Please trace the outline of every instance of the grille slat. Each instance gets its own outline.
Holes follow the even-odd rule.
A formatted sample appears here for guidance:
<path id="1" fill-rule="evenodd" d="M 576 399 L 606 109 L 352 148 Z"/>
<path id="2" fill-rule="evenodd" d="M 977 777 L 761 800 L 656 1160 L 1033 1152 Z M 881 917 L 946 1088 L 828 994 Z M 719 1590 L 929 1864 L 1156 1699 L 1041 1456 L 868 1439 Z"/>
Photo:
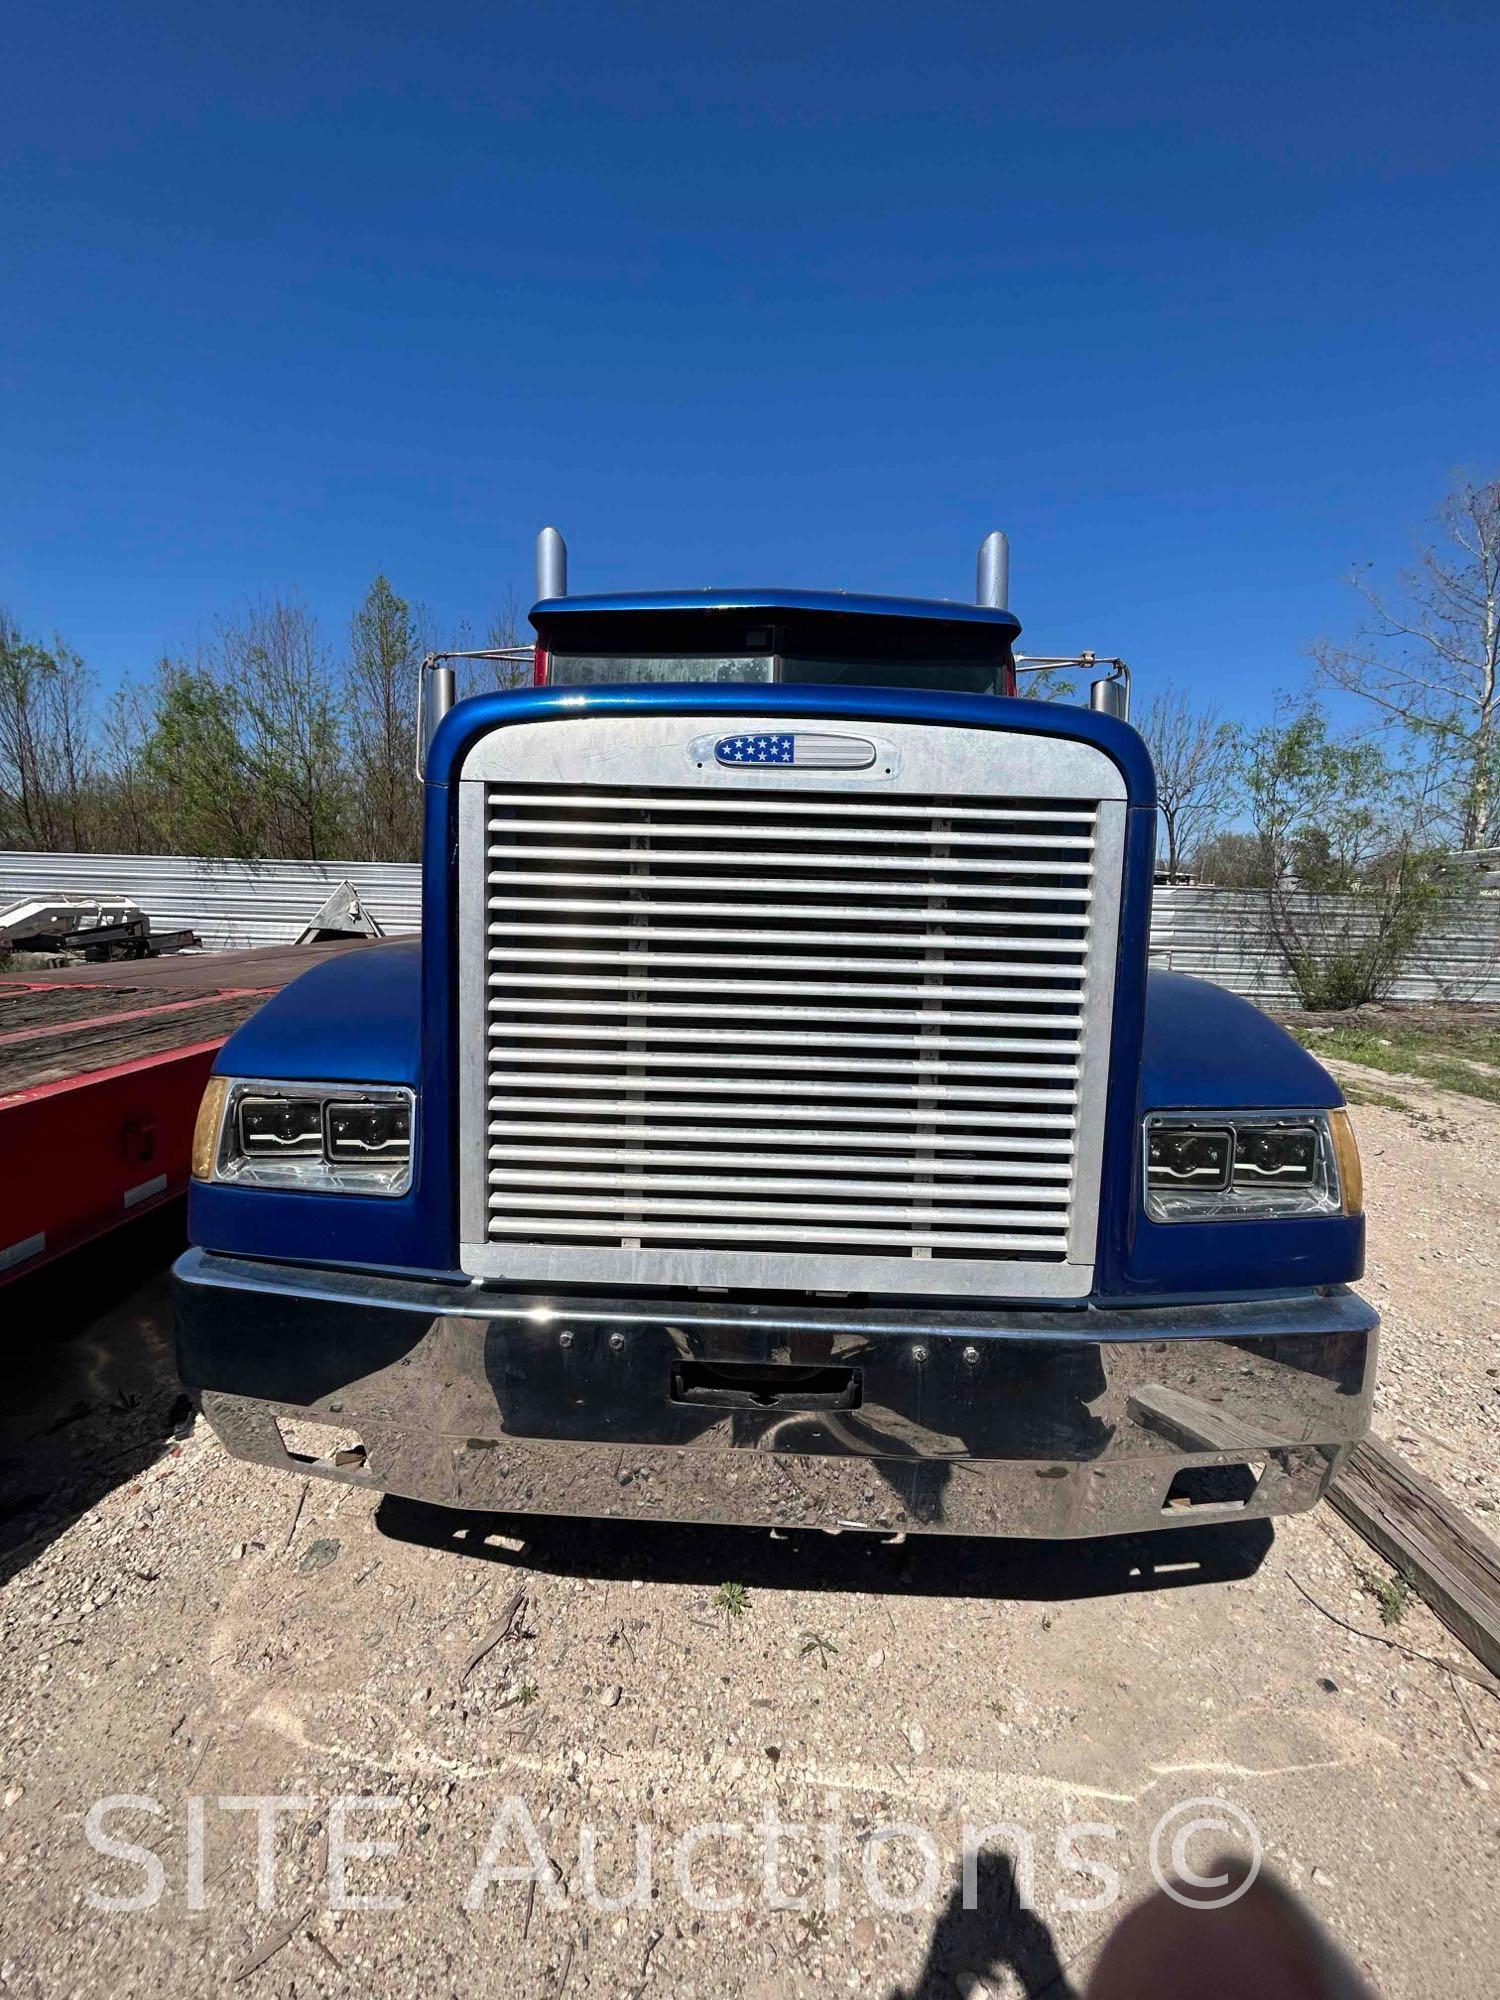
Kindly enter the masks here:
<path id="1" fill-rule="evenodd" d="M 521 814 L 490 819 L 487 831 L 512 837 L 519 831 L 577 835 L 593 843 L 622 837 L 645 838 L 653 842 L 701 838 L 709 831 L 716 841 L 753 841 L 762 847 L 768 839 L 764 825 L 737 826 L 723 818 L 701 827 L 685 822 L 673 824 L 666 820 L 607 821 L 603 819 L 529 818 Z M 907 845 L 929 848 L 930 834 L 896 826 L 864 828 L 844 822 L 834 830 L 798 825 L 796 839 L 799 847 L 810 843 L 873 844 L 898 850 Z M 1091 849 L 1092 839 L 1088 834 L 1030 833 L 979 831 L 965 827 L 958 837 L 965 848 L 1044 849 L 1048 852 Z M 545 852 L 572 855 L 594 851 L 580 844 Z"/>
<path id="2" fill-rule="evenodd" d="M 492 965 L 509 967 L 517 983 L 532 986 L 588 986 L 609 992 L 656 992 L 688 994 L 706 986 L 730 986 L 734 992 L 749 992 L 751 980 L 709 980 L 705 978 L 631 978 L 627 971 L 609 976 L 587 972 L 525 972 L 502 952 L 491 952 Z M 782 980 L 756 982 L 761 991 L 859 995 L 871 1001 L 885 993 L 933 1001 L 951 992 L 960 998 L 981 998 L 978 988 L 922 986 L 887 986 L 883 984 L 856 984 L 842 980 Z M 994 978 L 1026 978 L 1033 968 L 1005 961 L 991 969 L 984 987 L 984 999 L 994 992 Z M 962 978 L 970 967 L 934 956 L 934 979 L 939 971 L 951 978 Z M 1006 997 L 1015 1000 L 1039 1000 L 1047 997 L 1017 985 L 1006 989 Z M 1075 987 L 1070 993 L 1060 989 L 1053 998 L 1077 1006 L 1080 995 Z M 895 969 L 920 973 L 920 966 L 901 966 Z M 1066 966 L 1048 966 L 1048 972 L 1066 972 Z M 725 970 L 735 970 L 732 957 Z"/>
<path id="3" fill-rule="evenodd" d="M 953 874 L 991 878 L 986 892 L 1002 898 L 1028 892 L 1013 877 L 1089 877 L 1090 863 L 1086 853 L 1075 860 L 1042 860 L 948 855 L 934 865 L 929 855 L 898 850 L 893 853 L 869 854 L 818 851 L 801 857 L 789 849 L 773 856 L 784 878 L 832 875 L 836 884 L 846 872 L 879 872 L 888 879 L 921 869 L 930 882 Z M 618 859 L 626 865 L 646 854 L 674 871 L 683 866 L 722 868 L 728 859 L 724 852 L 706 848 L 680 849 L 658 848 L 653 838 L 641 836 L 634 845 L 617 842 L 609 847 L 545 846 L 522 843 L 492 843 L 488 850 L 491 863 L 501 860 L 599 862 Z M 549 881 L 614 881 L 614 874 L 586 875 L 565 871 L 540 877 Z M 1030 893 L 1087 900 L 1087 889 L 1047 887 Z M 536 871 L 528 867 L 520 876 L 492 867 L 491 880 L 534 879 Z M 669 883 L 697 881 L 674 874 L 665 878 Z M 796 848 L 804 846 L 799 835 Z"/>
<path id="4" fill-rule="evenodd" d="M 933 1232 L 925 1235 L 909 1226 L 894 1226 L 887 1230 L 846 1225 L 815 1227 L 778 1221 L 771 1224 L 644 1218 L 630 1221 L 627 1229 L 633 1243 L 730 1242 L 740 1245 L 848 1244 L 902 1254 L 939 1249 L 981 1249 L 993 1254 L 1013 1251 L 1065 1253 L 1067 1232 Z M 616 1233 L 599 1218 L 589 1219 L 505 1212 L 497 1196 L 491 1200 L 500 1211 L 492 1216 L 489 1227 L 491 1236 L 612 1238 Z"/>
<path id="5" fill-rule="evenodd" d="M 590 1021 L 540 1022 L 508 1020 L 507 1040 L 563 1041 L 573 1051 L 572 1060 L 591 1060 L 578 1045 L 626 1040 L 639 1044 L 639 1031 L 635 1027 Z M 1033 1053 L 1040 1049 L 1050 1052 L 1077 1053 L 1082 1043 L 1076 1036 L 957 1037 L 944 1033 L 943 1053 Z M 775 1047 L 775 1037 L 760 1029 L 720 1029 L 675 1025 L 672 1041 L 691 1047 L 695 1056 L 702 1056 L 697 1045 Z M 828 1047 L 847 1054 L 852 1044 L 863 1050 L 910 1050 L 909 1037 L 862 1033 L 855 1042 L 848 1033 L 804 1032 L 798 1036 L 801 1049 Z M 532 1051 L 515 1051 L 517 1059 L 532 1060 Z M 651 1060 L 637 1052 L 633 1061 Z M 504 1002 L 495 1002 L 495 1011 L 503 1011 Z M 1024 1022 L 1026 1017 L 1008 1017 L 1014 1022 Z M 725 1060 L 738 1063 L 739 1057 L 729 1056 Z"/>
<path id="6" fill-rule="evenodd" d="M 804 896 L 803 904 L 763 904 L 768 876 L 705 875 L 666 878 L 658 871 L 651 876 L 652 899 L 633 894 L 630 909 L 662 915 L 701 914 L 734 915 L 744 906 L 701 900 L 700 890 L 756 897 L 756 916 L 862 918 L 866 921 L 895 919 L 904 913 L 897 907 L 875 912 L 855 906 L 829 905 L 825 897 L 846 894 L 852 885 L 837 881 L 802 880 L 790 871 L 777 877 L 778 894 Z M 1060 923 L 1083 927 L 1088 921 L 1086 910 L 1071 908 L 1044 915 L 1005 907 L 1018 896 L 995 885 L 928 883 L 885 877 L 880 884 L 882 896 L 919 905 L 911 917 L 929 921 L 933 908 L 942 908 L 945 919 L 1053 929 Z M 491 884 L 526 885 L 536 890 L 586 888 L 638 891 L 643 874 L 496 870 L 490 875 Z M 547 897 L 548 904 L 559 910 L 612 910 L 619 907 L 614 899 Z M 490 896 L 491 910 L 534 909 L 540 897 Z M 984 903 L 985 911 L 960 914 L 946 908 L 953 898 Z M 638 869 L 659 857 L 641 854 Z"/>
<path id="7" fill-rule="evenodd" d="M 832 1222 L 919 1222 L 931 1231 L 951 1226 L 1017 1224 L 1027 1229 L 1037 1222 L 1058 1223 L 1058 1213 L 1066 1207 L 1053 1190 L 1049 1205 L 1032 1208 L 964 1208 L 957 1203 L 942 1209 L 928 1201 L 924 1206 L 897 1206 L 891 1202 L 853 1202 L 842 1197 L 818 1203 L 818 1211 Z M 688 1194 L 655 1194 L 643 1188 L 631 1191 L 630 1209 L 656 1221 L 673 1216 L 723 1216 L 732 1223 L 764 1216 L 786 1223 L 786 1207 L 783 1203 L 730 1196 L 710 1203 Z M 558 1199 L 552 1190 L 533 1191 L 507 1187 L 505 1193 L 490 1196 L 491 1208 L 537 1208 L 556 1215 Z M 614 1194 L 584 1194 L 570 1187 L 565 1205 L 583 1214 L 618 1214 L 620 1203 Z"/>
<path id="8" fill-rule="evenodd" d="M 931 1199 L 934 1191 L 931 1181 L 885 1180 L 807 1173 L 808 1161 L 800 1161 L 801 1171 L 770 1172 L 761 1159 L 762 1172 L 753 1179 L 742 1174 L 716 1175 L 702 1173 L 675 1175 L 647 1172 L 575 1172 L 550 1166 L 544 1174 L 511 1170 L 517 1186 L 535 1180 L 552 1189 L 592 1188 L 601 1187 L 690 1192 L 706 1190 L 765 1192 L 769 1174 L 778 1191 L 826 1192 L 834 1195 L 864 1194 Z M 1014 1177 L 1002 1190 L 1007 1199 L 1056 1198 L 1056 1187 L 1043 1187 L 1038 1177 L 1046 1170 L 1059 1180 L 1067 1178 L 1065 1166 L 1047 1170 L 1030 1165 L 1012 1170 Z M 948 1164 L 944 1171 L 951 1175 L 973 1175 L 974 1163 Z M 743 1164 L 736 1155 L 721 1155 L 725 1164 Z M 502 1157 L 502 1149 L 490 1148 L 490 1158 Z M 869 1161 L 857 1161 L 867 1175 L 871 1170 Z M 514 1151 L 503 1156 L 514 1158 Z"/>
<path id="9" fill-rule="evenodd" d="M 1072 1154 L 1072 1140 L 1036 1136 L 1035 1120 L 1027 1120 L 1025 1131 L 1008 1137 L 994 1132 L 952 1134 L 936 1129 L 922 1140 L 922 1151 L 947 1149 L 969 1153 Z M 603 1138 L 642 1138 L 641 1123 L 580 1122 L 554 1125 L 534 1118 L 520 1121 L 491 1120 L 488 1130 L 491 1137 L 544 1136 L 566 1143 Z M 725 1123 L 693 1127 L 675 1126 L 667 1136 L 674 1146 L 694 1146 L 704 1142 L 736 1142 L 756 1149 L 755 1158 L 769 1157 L 759 1150 L 770 1143 L 766 1126 Z M 857 1137 L 861 1149 L 909 1149 L 911 1141 L 904 1135 L 888 1133 L 871 1128 Z M 830 1131 L 795 1135 L 796 1142 L 811 1147 L 848 1145 L 848 1135 Z M 560 1149 L 557 1158 L 580 1157 Z M 793 1136 L 783 1132 L 778 1135 L 783 1144 Z M 653 1157 L 663 1157 L 661 1149 L 653 1146 Z"/>
<path id="10" fill-rule="evenodd" d="M 699 965 L 712 970 L 751 970 L 755 972 L 867 972 L 871 968 L 863 958 L 820 958 L 811 952 L 802 958 L 781 956 L 775 952 L 672 952 L 652 948 L 652 964 L 682 975 Z M 529 966 L 575 966 L 587 972 L 607 972 L 613 968 L 640 968 L 640 958 L 631 952 L 597 952 L 569 944 L 549 951 L 533 946 L 496 946 L 496 960 Z M 943 969 L 952 974 L 1003 974 L 1017 970 L 1007 958 L 942 958 Z M 922 971 L 922 959 L 897 961 L 910 972 Z M 692 986 L 697 980 L 683 980 Z"/>
<path id="11" fill-rule="evenodd" d="M 846 1099 L 841 1113 L 838 1104 L 777 1104 L 764 1121 L 771 1128 L 782 1121 L 805 1122 L 816 1120 L 827 1127 L 843 1126 L 847 1133 L 858 1132 L 863 1122 L 885 1124 L 904 1123 L 941 1129 L 957 1127 L 1041 1127 L 1072 1129 L 1073 1116 L 1018 1109 L 1004 1111 L 974 1110 L 968 1104 L 918 1109 L 894 1108 L 884 1104 L 872 1105 L 862 1099 Z M 536 1097 L 491 1094 L 492 1109 L 538 1113 L 563 1111 L 598 1112 L 608 1102 L 597 1097 L 561 1097 L 552 1090 Z M 651 1129 L 667 1141 L 672 1138 L 663 1121 L 676 1117 L 711 1119 L 731 1111 L 743 1118 L 743 1106 L 737 1101 L 730 1106 L 711 1098 L 657 1102 L 652 1111 Z M 648 1090 L 643 1078 L 635 1089 L 643 1099 Z M 1028 1093 L 1031 1100 L 1049 1101 L 1046 1093 Z M 1058 1096 L 1070 1100 L 1072 1092 Z"/>
<path id="12" fill-rule="evenodd" d="M 983 1086 L 940 1082 L 890 1083 L 869 1080 L 862 1086 L 810 1078 L 798 1082 L 800 1098 L 818 1100 L 821 1109 L 837 1116 L 841 1108 L 857 1120 L 870 1100 L 917 1100 L 937 1106 L 962 1106 L 1002 1101 L 1045 1104 L 1068 1104 L 1076 1095 L 1067 1076 L 1062 1087 L 1049 1091 L 1005 1078 Z M 701 1100 L 697 1109 L 724 1097 L 745 1097 L 763 1101 L 776 1090 L 775 1078 L 720 1078 L 698 1075 L 652 1077 L 641 1086 L 662 1097 L 689 1096 Z M 617 1085 L 619 1064 L 614 1080 L 575 1072 L 530 1073 L 516 1077 L 505 1066 L 491 1070 L 492 1103 L 512 1106 L 529 1100 L 498 1094 L 507 1083 L 547 1092 L 546 1102 L 556 1107 L 577 1102 L 587 1106 L 595 1100 L 556 1097 L 556 1091 L 595 1089 L 612 1091 Z M 955 1116 L 966 1117 L 967 1111 L 955 1111 Z"/>
<path id="13" fill-rule="evenodd" d="M 714 1074 L 695 1077 L 694 1085 L 712 1091 L 715 1075 L 727 1071 L 752 1071 L 762 1074 L 792 1070 L 860 1075 L 922 1075 L 941 1081 L 944 1077 L 1026 1079 L 1078 1076 L 1078 1064 L 997 1062 L 991 1064 L 942 1061 L 937 1056 L 907 1059 L 788 1055 L 781 1051 L 774 1056 L 721 1055 L 716 1058 Z M 509 1048 L 506 1052 L 504 1070 L 492 1072 L 492 1081 L 501 1081 L 515 1064 L 569 1063 L 568 1073 L 544 1078 L 527 1075 L 517 1081 L 586 1084 L 588 1070 L 596 1068 L 618 1069 L 621 1059 L 617 1051 L 568 1051 L 565 1055 L 554 1049 Z M 681 1069 L 685 1058 L 684 1051 L 636 1051 L 629 1058 L 632 1067 Z M 693 1059 L 702 1062 L 705 1052 L 694 1049 Z"/>
<path id="14" fill-rule="evenodd" d="M 573 793 L 549 787 L 510 789 L 491 783 L 487 797 L 491 826 L 496 825 L 495 807 L 519 807 L 524 813 L 582 807 L 602 825 L 610 813 L 630 813 L 669 823 L 673 814 L 756 821 L 767 816 L 785 823 L 836 816 L 842 827 L 864 823 L 899 826 L 917 823 L 929 828 L 936 812 L 946 823 L 1049 825 L 1093 822 L 1093 802 L 1062 805 L 1048 801 L 997 801 L 980 805 L 968 800 L 913 802 L 899 797 L 874 801 L 849 795 L 792 794 L 757 786 L 757 795 L 691 789 L 674 793 L 602 786 Z M 499 824 L 512 824 L 508 813 Z"/>
<path id="15" fill-rule="evenodd" d="M 1089 979 L 1097 944 L 1098 800 L 795 788 L 768 772 L 744 782 L 632 786 L 484 782 L 474 826 L 467 921 L 479 927 L 484 1019 L 483 1236 L 510 1260 L 535 1243 L 542 1268 L 587 1272 L 590 1252 L 679 1253 L 702 1282 L 775 1282 L 778 1267 L 806 1272 L 812 1253 L 855 1260 L 871 1285 L 888 1263 L 931 1275 L 893 1280 L 900 1289 L 944 1290 L 944 1267 L 1059 1265 L 1069 1260 L 1089 1038 Z"/>
<path id="16" fill-rule="evenodd" d="M 891 1026 L 908 1024 L 922 1025 L 931 1018 L 919 1011 L 896 1008 L 867 1009 L 845 1008 L 781 1007 L 747 1004 L 734 1008 L 735 1018 L 783 1025 L 806 1022 Z M 705 1011 L 701 1002 L 655 1001 L 632 1003 L 628 1010 L 635 1021 L 649 1021 L 654 1015 L 677 1023 L 702 1020 Z M 511 986 L 504 1001 L 494 1003 L 491 1012 L 501 1014 L 543 1013 L 555 1024 L 561 1002 L 555 997 L 536 999 Z M 617 1002 L 571 998 L 566 1006 L 569 1017 L 618 1016 L 625 1010 Z M 1078 1004 L 1077 992 L 1030 990 L 1019 988 L 1001 990 L 1012 1001 L 1029 1000 Z M 990 1026 L 1010 1017 L 984 1012 L 967 1013 L 945 1007 L 942 1018 L 945 1027 L 953 1024 Z M 868 988 L 832 988 L 833 992 L 868 994 Z M 997 990 L 987 986 L 983 997 L 990 998 Z M 691 990 L 681 985 L 675 990 Z"/>
<path id="17" fill-rule="evenodd" d="M 785 904 L 760 900 L 766 893 L 766 875 L 746 883 L 746 892 L 755 902 L 700 902 L 696 896 L 687 902 L 664 900 L 667 892 L 693 886 L 652 876 L 652 896 L 632 896 L 630 911 L 641 916 L 723 916 L 742 919 L 752 907 L 757 921 L 776 916 L 810 922 L 831 916 L 872 924 L 929 924 L 940 909 L 945 930 L 952 924 L 987 924 L 998 937 L 1015 926 L 1050 931 L 1057 927 L 1044 918 L 1015 917 L 1006 910 L 947 910 L 945 890 L 925 890 L 902 883 L 889 892 L 904 902 L 920 902 L 920 908 L 904 911 L 884 903 L 876 910 L 855 904 L 828 904 L 814 900 Z M 570 917 L 575 912 L 601 912 L 612 917 L 621 908 L 617 896 L 490 896 L 491 910 L 537 910 L 544 907 Z M 1071 914 L 1057 919 L 1070 928 L 1088 924 L 1088 917 Z M 625 876 L 615 886 L 643 881 L 645 876 Z"/>
<path id="18" fill-rule="evenodd" d="M 553 993 L 552 1010 L 575 1004 L 561 997 L 565 989 L 612 993 L 615 997 L 606 1012 L 638 1011 L 633 995 L 639 994 L 641 1012 L 653 997 L 674 998 L 704 993 L 720 995 L 806 994 L 852 1000 L 915 999 L 930 1004 L 949 999 L 974 1004 L 989 998 L 994 989 L 983 983 L 983 968 L 972 987 L 954 987 L 939 979 L 936 970 L 930 984 L 861 983 L 749 977 L 722 979 L 690 975 L 658 980 L 621 973 L 612 976 L 537 972 L 519 965 L 509 966 L 502 953 L 494 956 L 492 978 L 499 979 L 507 970 L 506 990 L 546 989 Z M 908 1008 L 887 1010 L 890 1017 L 931 1024 L 931 1017 Z M 1078 1006 L 1080 995 L 1077 991 L 1056 993 L 1056 1000 Z M 1032 997 L 1023 986 L 1005 988 L 1008 997 L 1019 999 Z M 964 969 L 950 962 L 941 962 L 942 973 L 957 977 Z M 701 1015 L 707 1008 L 701 1000 L 684 1011 Z M 1018 969 L 1007 962 L 1000 970 L 1014 978 Z M 991 1017 L 980 1012 L 967 1018 L 983 1023 Z M 744 969 L 757 974 L 764 969 L 754 964 Z"/>
<path id="19" fill-rule="evenodd" d="M 967 933 L 960 942 L 946 931 L 848 930 L 825 926 L 816 910 L 808 915 L 819 919 L 818 942 L 825 945 L 855 944 L 866 948 L 875 943 L 908 950 L 978 949 L 997 944 L 1015 948 L 1015 941 L 1001 934 Z M 534 941 L 540 938 L 554 938 L 560 941 L 640 939 L 639 924 L 560 923 L 555 918 L 550 923 L 522 922 L 511 919 L 489 923 L 489 936 Z M 734 926 L 708 927 L 690 923 L 673 925 L 668 935 L 672 943 L 725 945 L 786 944 L 786 928 L 763 930 L 742 922 Z M 929 911 L 890 912 L 892 922 L 931 923 Z"/>

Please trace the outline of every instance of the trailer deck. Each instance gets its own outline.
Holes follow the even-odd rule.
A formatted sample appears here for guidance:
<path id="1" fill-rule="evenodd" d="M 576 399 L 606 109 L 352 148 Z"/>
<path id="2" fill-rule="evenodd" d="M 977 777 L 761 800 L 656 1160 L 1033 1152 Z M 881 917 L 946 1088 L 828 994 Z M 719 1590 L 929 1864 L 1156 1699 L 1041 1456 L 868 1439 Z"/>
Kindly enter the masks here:
<path id="1" fill-rule="evenodd" d="M 0 1284 L 182 1193 L 187 1184 L 193 1126 L 204 1085 L 222 1042 L 272 994 L 324 956 L 364 946 L 363 939 L 315 945 L 271 948 L 115 964 L 0 973 Z"/>

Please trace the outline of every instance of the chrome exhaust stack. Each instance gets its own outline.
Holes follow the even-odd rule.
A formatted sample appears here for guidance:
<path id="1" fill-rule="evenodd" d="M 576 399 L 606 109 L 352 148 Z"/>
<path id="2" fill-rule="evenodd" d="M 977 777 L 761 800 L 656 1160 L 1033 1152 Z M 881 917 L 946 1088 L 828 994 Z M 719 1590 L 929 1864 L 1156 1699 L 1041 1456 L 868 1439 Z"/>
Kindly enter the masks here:
<path id="1" fill-rule="evenodd" d="M 536 548 L 536 589 L 538 601 L 567 597 L 567 549 L 564 539 L 556 528 L 547 526 L 538 534 Z"/>
<path id="2" fill-rule="evenodd" d="M 1009 544 L 1007 534 L 996 529 L 987 534 L 980 546 L 978 555 L 976 600 L 979 605 L 996 609 L 1007 609 L 1009 593 Z"/>

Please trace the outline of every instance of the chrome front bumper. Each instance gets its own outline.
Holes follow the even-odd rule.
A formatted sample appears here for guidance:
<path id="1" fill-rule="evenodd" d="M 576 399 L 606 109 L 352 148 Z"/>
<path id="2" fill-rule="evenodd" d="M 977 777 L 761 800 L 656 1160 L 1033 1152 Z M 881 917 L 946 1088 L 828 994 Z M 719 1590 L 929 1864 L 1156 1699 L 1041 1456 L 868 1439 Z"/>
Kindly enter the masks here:
<path id="1" fill-rule="evenodd" d="M 895 1532 L 1075 1538 L 1298 1511 L 1316 1502 L 1368 1427 L 1378 1316 L 1345 1289 L 1251 1301 L 1113 1310 L 890 1311 L 741 1305 L 719 1300 L 553 1299 L 250 1261 L 191 1250 L 175 1268 L 179 1367 L 229 1451 L 250 1460 L 469 1510 Z M 281 1426 L 288 1421 L 333 1426 L 326 1456 L 289 1451 Z M 1223 1479 L 1178 1475 L 1228 1467 Z"/>

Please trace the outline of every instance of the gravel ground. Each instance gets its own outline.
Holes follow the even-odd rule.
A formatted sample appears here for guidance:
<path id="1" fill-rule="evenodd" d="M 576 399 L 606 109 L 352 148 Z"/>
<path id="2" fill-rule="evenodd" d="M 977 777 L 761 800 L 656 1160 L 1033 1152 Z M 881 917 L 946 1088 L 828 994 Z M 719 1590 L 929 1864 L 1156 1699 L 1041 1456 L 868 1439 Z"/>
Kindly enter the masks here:
<path id="1" fill-rule="evenodd" d="M 1399 1105 L 1356 1101 L 1353 1111 L 1365 1170 L 1369 1216 L 1368 1275 L 1362 1288 L 1383 1315 L 1381 1369 L 1376 1394 L 1375 1429 L 1492 1534 L 1500 1534 L 1500 1466 L 1495 1448 L 1500 1417 L 1500 1106 L 1336 1061 L 1328 1065 L 1351 1092 L 1400 1099 Z"/>
<path id="2" fill-rule="evenodd" d="M 1149 1889 L 1151 1831 L 1194 1798 L 1221 1797 L 1255 1824 L 1269 1863 L 1298 1888 L 1384 1995 L 1487 2000 L 1500 1986 L 1493 1885 L 1500 1848 L 1500 1701 L 1435 1660 L 1465 1659 L 1420 1603 L 1383 1627 L 1370 1585 L 1389 1573 L 1328 1509 L 1278 1524 L 1064 1547 L 577 1526 L 530 1528 L 530 1543 L 460 1534 L 444 1516 L 230 1462 L 180 1399 L 167 1359 L 162 1220 L 136 1242 L 133 1276 L 114 1250 L 77 1284 L 15 1288 L 19 1387 L 0 1416 L 0 1548 L 0 1840 L 6 1885 L 0 1991 L 27 1995 L 336 1994 L 1050 1994 L 1079 1990 L 1115 1915 Z M 1489 1511 L 1497 1379 L 1496 1111 L 1429 1096 L 1409 1109 L 1359 1108 L 1372 1222 L 1372 1293 L 1388 1316 L 1380 1428 L 1462 1502 Z M 99 1838 L 144 1843 L 161 1861 L 160 1893 L 145 1909 L 108 1911 L 93 1902 L 158 1888 L 149 1864 L 90 1847 L 89 1808 L 122 1793 Z M 1011 1826 L 985 1844 L 972 1912 L 956 1896 L 964 1827 Z M 242 1802 L 261 1794 L 301 1800 L 267 1821 L 265 1893 L 258 1900 L 256 1816 Z M 1035 1846 L 1034 1912 L 1019 1908 L 1008 1862 Z M 640 1906 L 596 1907 L 632 1890 L 632 1843 L 645 1839 L 648 1867 Z M 698 1827 L 690 1900 L 677 1882 L 673 1849 Z M 60 1298 L 108 1295 L 105 1311 L 71 1320 Z M 369 1895 L 400 1898 L 391 1910 L 337 1906 Z M 354 1844 L 377 1839 L 396 1851 L 359 1859 Z M 531 1878 L 485 1878 L 490 1858 Z"/>

